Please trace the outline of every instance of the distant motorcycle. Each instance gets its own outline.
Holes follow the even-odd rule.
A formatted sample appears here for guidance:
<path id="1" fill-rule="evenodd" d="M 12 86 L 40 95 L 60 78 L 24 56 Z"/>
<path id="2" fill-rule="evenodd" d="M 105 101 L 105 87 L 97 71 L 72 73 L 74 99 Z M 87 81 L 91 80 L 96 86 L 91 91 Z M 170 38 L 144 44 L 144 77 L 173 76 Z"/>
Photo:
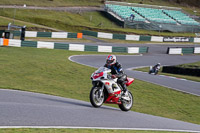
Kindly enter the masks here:
<path id="1" fill-rule="evenodd" d="M 105 67 L 100 67 L 99 69 L 94 72 L 91 76 L 91 78 L 93 86 L 90 92 L 90 100 L 91 104 L 95 107 L 101 107 L 103 103 L 105 103 L 118 104 L 119 108 L 123 111 L 128 111 L 132 108 L 133 104 L 133 96 L 131 92 L 127 90 L 128 92 L 128 96 L 123 96 L 124 92 L 122 88 L 117 82 L 117 78 L 113 79 L 112 77 L 113 76 L 109 74 L 111 71 L 112 70 Z M 128 86 L 133 83 L 134 79 L 132 78 L 127 78 L 126 83 L 127 87 Z"/>
<path id="2" fill-rule="evenodd" d="M 156 64 L 156 65 L 152 67 L 153 66 L 150 66 L 149 73 L 150 74 L 152 74 L 157 75 L 160 69 L 160 63 Z"/>

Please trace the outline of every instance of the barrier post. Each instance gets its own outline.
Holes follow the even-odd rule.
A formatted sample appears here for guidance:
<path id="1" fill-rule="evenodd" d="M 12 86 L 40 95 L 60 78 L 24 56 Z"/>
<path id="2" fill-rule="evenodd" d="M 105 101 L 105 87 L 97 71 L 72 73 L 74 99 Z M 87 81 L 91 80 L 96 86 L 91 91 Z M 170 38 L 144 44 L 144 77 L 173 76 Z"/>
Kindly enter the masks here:
<path id="1" fill-rule="evenodd" d="M 9 44 L 9 39 L 4 39 L 3 42 L 3 46 L 8 46 Z"/>
<path id="2" fill-rule="evenodd" d="M 83 33 L 77 33 L 77 38 L 78 38 L 82 39 L 83 35 Z"/>

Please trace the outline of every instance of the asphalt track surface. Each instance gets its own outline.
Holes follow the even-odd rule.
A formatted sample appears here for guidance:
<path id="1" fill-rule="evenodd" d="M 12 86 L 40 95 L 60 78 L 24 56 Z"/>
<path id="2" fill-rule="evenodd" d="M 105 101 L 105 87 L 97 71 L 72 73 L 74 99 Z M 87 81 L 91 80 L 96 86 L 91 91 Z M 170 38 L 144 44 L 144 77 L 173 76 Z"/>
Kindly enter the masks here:
<path id="1" fill-rule="evenodd" d="M 170 131 L 195 132 L 200 132 L 200 125 L 170 119 L 139 113 L 130 111 L 128 112 L 124 112 L 116 108 L 104 106 L 100 108 L 93 108 L 90 103 L 82 101 L 71 99 L 48 95 L 21 91 L 0 89 L 0 128 L 18 128 L 22 127 L 31 128 L 84 128 L 107 129 L 120 129 L 147 130 Z"/>

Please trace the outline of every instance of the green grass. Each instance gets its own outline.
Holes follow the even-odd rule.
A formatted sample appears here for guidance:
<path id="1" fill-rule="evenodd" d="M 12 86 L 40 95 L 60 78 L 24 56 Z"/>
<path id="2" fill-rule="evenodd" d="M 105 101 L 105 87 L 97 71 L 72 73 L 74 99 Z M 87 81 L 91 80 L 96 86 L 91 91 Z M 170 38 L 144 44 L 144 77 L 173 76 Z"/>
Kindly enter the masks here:
<path id="1" fill-rule="evenodd" d="M 187 68 L 200 69 L 200 62 L 195 62 L 193 63 L 186 64 L 176 65 L 179 67 Z"/>
<path id="2" fill-rule="evenodd" d="M 158 74 L 161 75 L 171 76 L 174 77 L 181 78 L 194 81 L 200 82 L 200 78 L 196 76 L 192 76 L 184 75 L 176 74 L 166 73 L 162 72 L 162 67 Z M 200 62 L 197 62 L 193 63 L 180 65 L 178 65 L 185 68 L 186 66 L 187 68 L 190 67 L 194 68 L 194 66 L 200 67 L 198 66 L 200 66 Z M 146 72 L 149 72 L 149 67 L 146 67 L 142 68 L 134 69 L 134 70 Z"/>
<path id="3" fill-rule="evenodd" d="M 176 132 L 162 131 L 141 131 L 125 130 L 105 130 L 89 129 L 27 129 L 21 128 L 23 129 L 0 129 L 0 133 L 95 133 L 93 132 L 98 133 L 174 133 Z"/>
<path id="4" fill-rule="evenodd" d="M 112 23 L 99 12 L 93 12 L 80 14 L 76 13 L 62 12 L 53 11 L 43 10 L 31 10 L 17 9 L 15 18 L 24 21 L 34 23 L 42 25 L 51 27 L 70 32 L 80 32 L 84 29 L 97 28 L 97 29 L 102 27 L 98 25 L 102 22 L 104 27 L 105 28 L 112 27 L 114 28 L 119 27 Z M 13 9 L 0 9 L 0 15 L 3 16 L 7 17 L 12 18 L 13 14 Z M 92 15 L 92 21 L 90 18 Z"/>
<path id="5" fill-rule="evenodd" d="M 5 18 L 0 16 L 0 26 L 8 26 L 9 23 L 13 23 L 13 19 L 9 18 Z M 14 24 L 17 25 L 22 26 L 26 25 L 28 27 L 35 27 L 37 26 L 30 24 L 25 23 L 27 22 L 17 22 L 19 21 L 16 22 L 15 20 Z"/>
<path id="6" fill-rule="evenodd" d="M 23 26 L 25 25 L 27 27 L 26 30 L 29 31 L 29 30 L 32 31 L 32 30 L 37 31 L 52 31 L 52 30 L 41 25 L 39 25 L 23 21 L 17 20 L 15 19 L 13 22 L 13 18 L 6 17 L 0 16 L 0 27 L 1 27 L 0 29 L 3 30 L 7 29 L 8 24 L 11 23 L 14 25 Z M 18 29 L 11 29 L 14 30 L 20 30 Z"/>
<path id="7" fill-rule="evenodd" d="M 60 6 L 64 7 L 62 6 L 99 6 L 101 4 L 101 0 L 13 0 L 15 1 L 11 0 L 1 0 L 1 5 L 22 5 L 26 4 L 28 6 L 50 6 L 55 7 Z"/>
<path id="8" fill-rule="evenodd" d="M 91 86 L 90 75 L 96 69 L 74 63 L 68 60 L 68 56 L 79 54 L 96 54 L 92 52 L 74 52 L 63 50 L 56 50 L 29 48 L 0 47 L 0 84 L 0 88 L 15 89 L 42 93 L 77 99 L 87 101 L 89 101 L 89 94 Z M 163 87 L 149 83 L 138 80 L 135 80 L 134 84 L 128 88 L 133 93 L 135 100 L 134 107 L 131 109 L 134 111 L 160 116 L 166 117 L 179 120 L 200 124 L 200 99 L 199 97 L 179 92 Z"/>

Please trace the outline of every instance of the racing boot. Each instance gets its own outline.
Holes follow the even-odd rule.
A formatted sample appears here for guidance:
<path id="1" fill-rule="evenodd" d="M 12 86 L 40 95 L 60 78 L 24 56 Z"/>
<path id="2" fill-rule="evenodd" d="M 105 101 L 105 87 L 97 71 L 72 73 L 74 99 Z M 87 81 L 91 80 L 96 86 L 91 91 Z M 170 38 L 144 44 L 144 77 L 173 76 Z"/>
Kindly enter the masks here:
<path id="1" fill-rule="evenodd" d="M 125 100 L 130 100 L 128 93 L 128 91 L 126 85 L 127 84 L 122 84 L 123 91 L 122 98 Z"/>

